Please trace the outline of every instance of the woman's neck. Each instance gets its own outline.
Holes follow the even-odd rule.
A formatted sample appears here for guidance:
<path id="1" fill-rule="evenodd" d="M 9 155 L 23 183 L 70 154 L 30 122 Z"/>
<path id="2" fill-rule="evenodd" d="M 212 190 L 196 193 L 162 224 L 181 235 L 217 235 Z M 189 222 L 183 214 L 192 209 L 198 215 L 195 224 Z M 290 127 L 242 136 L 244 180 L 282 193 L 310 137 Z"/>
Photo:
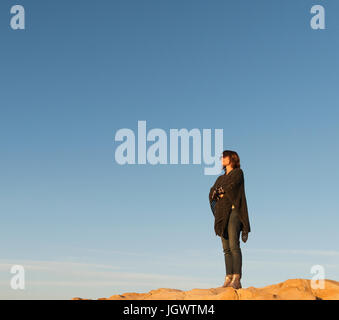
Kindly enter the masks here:
<path id="1" fill-rule="evenodd" d="M 226 175 L 230 173 L 229 172 L 233 170 L 234 169 L 230 166 L 226 166 Z"/>

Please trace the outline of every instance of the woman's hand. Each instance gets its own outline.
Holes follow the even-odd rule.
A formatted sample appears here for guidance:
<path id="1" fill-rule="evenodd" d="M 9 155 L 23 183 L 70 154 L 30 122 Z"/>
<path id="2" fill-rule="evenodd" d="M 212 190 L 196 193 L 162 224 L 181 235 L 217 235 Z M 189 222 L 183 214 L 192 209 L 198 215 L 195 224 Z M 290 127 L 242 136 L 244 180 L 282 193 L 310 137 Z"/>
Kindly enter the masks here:
<path id="1" fill-rule="evenodd" d="M 244 231 L 242 231 L 242 241 L 245 243 L 247 241 L 248 237 L 248 232 Z"/>
<path id="2" fill-rule="evenodd" d="M 222 186 L 221 186 L 217 188 L 217 193 L 219 198 L 222 198 L 225 192 Z"/>
<path id="3" fill-rule="evenodd" d="M 212 201 L 214 200 L 218 200 L 218 195 L 216 189 L 214 189 L 211 197 Z"/>

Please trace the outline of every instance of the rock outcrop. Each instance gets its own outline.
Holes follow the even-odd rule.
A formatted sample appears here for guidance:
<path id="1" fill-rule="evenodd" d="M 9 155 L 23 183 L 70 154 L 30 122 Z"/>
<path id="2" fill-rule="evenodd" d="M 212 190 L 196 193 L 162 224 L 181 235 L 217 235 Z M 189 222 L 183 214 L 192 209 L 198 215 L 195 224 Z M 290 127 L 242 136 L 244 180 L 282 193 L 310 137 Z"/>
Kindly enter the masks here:
<path id="1" fill-rule="evenodd" d="M 225 288 L 221 287 L 206 289 L 201 289 L 195 288 L 191 290 L 187 291 L 176 289 L 164 288 L 160 288 L 144 293 L 129 292 L 113 295 L 108 298 L 100 298 L 97 300 L 339 300 L 339 282 L 331 280 L 324 280 L 324 288 L 312 288 L 312 282 L 308 279 L 290 279 L 283 282 L 276 284 L 258 288 L 252 287 L 238 289 L 236 290 L 230 287 Z M 71 300 L 89 300 L 76 297 Z"/>

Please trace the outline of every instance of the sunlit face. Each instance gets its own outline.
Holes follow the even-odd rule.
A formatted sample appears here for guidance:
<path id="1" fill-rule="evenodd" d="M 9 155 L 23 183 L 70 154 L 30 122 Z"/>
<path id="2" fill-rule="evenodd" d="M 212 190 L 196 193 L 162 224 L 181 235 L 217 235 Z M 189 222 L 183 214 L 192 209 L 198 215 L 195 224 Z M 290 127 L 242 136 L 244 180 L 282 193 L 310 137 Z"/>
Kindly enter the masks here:
<path id="1" fill-rule="evenodd" d="M 221 163 L 222 161 L 222 166 L 226 166 L 230 165 L 230 160 L 229 156 L 225 156 L 227 157 L 222 157 Z"/>

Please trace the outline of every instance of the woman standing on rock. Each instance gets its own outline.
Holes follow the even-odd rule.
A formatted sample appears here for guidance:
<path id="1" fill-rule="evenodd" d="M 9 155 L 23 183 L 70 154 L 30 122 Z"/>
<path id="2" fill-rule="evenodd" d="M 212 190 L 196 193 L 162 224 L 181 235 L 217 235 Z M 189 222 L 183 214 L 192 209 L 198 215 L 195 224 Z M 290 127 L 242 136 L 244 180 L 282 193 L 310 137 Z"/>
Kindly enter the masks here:
<path id="1" fill-rule="evenodd" d="M 225 281 L 223 287 L 231 286 L 237 290 L 242 287 L 240 281 L 242 274 L 242 256 L 239 237 L 242 231 L 242 241 L 246 243 L 250 230 L 250 225 L 248 215 L 247 204 L 244 185 L 244 177 L 242 169 L 240 167 L 240 159 L 236 151 L 224 150 L 221 159 L 223 169 L 225 173 L 219 176 L 209 192 L 209 200 L 212 211 L 215 218 L 214 228 L 216 235 L 221 237 L 222 244 L 224 255 L 226 271 Z"/>

